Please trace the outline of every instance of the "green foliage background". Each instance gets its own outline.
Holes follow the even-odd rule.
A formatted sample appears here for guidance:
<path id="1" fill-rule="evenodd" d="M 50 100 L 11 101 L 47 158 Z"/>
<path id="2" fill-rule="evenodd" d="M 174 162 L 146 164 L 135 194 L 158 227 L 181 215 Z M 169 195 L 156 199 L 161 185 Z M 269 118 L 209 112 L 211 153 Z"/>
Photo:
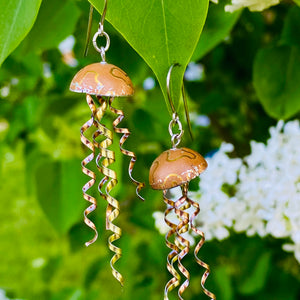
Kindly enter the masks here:
<path id="1" fill-rule="evenodd" d="M 161 236 L 154 227 L 152 212 L 165 209 L 160 192 L 151 190 L 147 184 L 142 194 L 147 199 L 143 204 L 135 197 L 135 189 L 127 176 L 128 159 L 119 155 L 115 168 L 120 180 L 115 196 L 120 199 L 122 212 L 117 222 L 124 232 L 118 245 L 123 249 L 123 258 L 116 264 L 125 277 L 125 287 L 121 288 L 111 274 L 109 263 L 111 255 L 106 246 L 107 234 L 104 229 L 105 204 L 99 198 L 99 207 L 93 217 L 100 234 L 98 241 L 86 249 L 83 243 L 91 238 L 91 232 L 83 223 L 82 212 L 87 205 L 82 196 L 81 186 L 88 180 L 81 172 L 80 161 L 89 153 L 80 145 L 79 128 L 91 115 L 82 95 L 71 93 L 68 89 L 72 77 L 83 66 L 100 60 L 99 55 L 91 47 L 87 57 L 83 57 L 89 3 L 85 1 L 43 0 L 33 28 L 16 49 L 10 53 L 28 32 L 35 18 L 34 11 L 30 20 L 17 15 L 20 35 L 7 36 L 7 32 L 0 31 L 0 45 L 12 50 L 1 54 L 0 89 L 10 88 L 9 96 L 0 96 L 0 186 L 1 190 L 0 265 L 0 286 L 10 298 L 63 300 L 96 299 L 163 299 L 163 287 L 169 278 L 165 265 L 168 251 Z M 182 67 L 175 76 L 173 84 L 179 83 L 190 58 L 203 64 L 205 71 L 204 79 L 196 82 L 185 82 L 191 111 L 206 115 L 211 119 L 211 126 L 200 128 L 193 125 L 194 141 L 186 134 L 182 144 L 194 149 L 205 155 L 219 147 L 222 140 L 235 144 L 236 154 L 240 157 L 249 153 L 249 140 L 265 141 L 268 136 L 268 128 L 279 119 L 299 118 L 300 92 L 299 88 L 300 52 L 299 26 L 300 8 L 288 1 L 261 13 L 250 13 L 247 9 L 230 15 L 223 10 L 225 0 L 218 5 L 210 4 L 206 23 L 199 41 L 197 42 L 206 13 L 204 8 L 198 28 L 175 27 L 174 39 L 182 50 L 163 66 L 149 61 L 146 56 L 158 51 L 155 36 L 131 34 L 139 27 L 139 19 L 127 17 L 134 7 L 126 12 L 127 28 L 122 26 L 122 10 L 118 20 L 108 13 L 108 20 L 115 23 L 127 40 L 107 21 L 104 26 L 111 38 L 111 46 L 107 54 L 107 60 L 125 70 L 133 81 L 136 91 L 132 98 L 116 100 L 115 104 L 126 112 L 124 123 L 133 132 L 125 146 L 136 152 L 138 159 L 134 172 L 135 178 L 147 182 L 149 168 L 153 160 L 164 150 L 170 147 L 170 139 L 167 129 L 170 115 L 158 82 L 153 90 L 145 91 L 142 85 L 145 78 L 156 74 L 161 85 L 169 63 L 181 59 Z M 293 255 L 280 250 L 284 241 L 271 238 L 247 237 L 233 233 L 228 240 L 208 242 L 201 250 L 201 256 L 211 265 L 212 273 L 207 282 L 208 288 L 216 293 L 218 300 L 246 299 L 295 300 L 300 298 L 300 268 Z M 64 64 L 57 48 L 59 42 L 70 34 L 76 37 L 75 55 L 79 62 L 78 68 L 71 68 Z M 202 270 L 195 265 L 191 257 L 185 261 L 191 273 L 190 287 L 185 295 L 185 299 L 206 299 L 200 285 Z M 6 24 L 5 19 L 14 17 L 15 9 L 6 10 L 8 1 L 0 1 L 0 24 Z M 198 30 L 193 36 L 194 45 L 186 49 L 181 45 L 191 30 Z M 182 3 L 175 11 L 182 16 L 182 23 L 189 19 Z M 51 68 L 52 77 L 45 77 L 43 70 L 47 62 Z M 146 7 L 135 6 L 140 10 L 131 12 L 143 14 Z M 118 3 L 111 1 L 112 11 L 117 9 Z M 37 13 L 39 1 L 31 2 Z M 97 28 L 97 16 L 93 22 L 93 33 Z M 102 2 L 91 1 L 101 10 Z M 206 6 L 207 2 L 197 1 L 193 4 Z M 178 104 L 183 121 L 183 106 Z M 139 45 L 148 46 L 147 54 Z M 172 94 L 179 99 L 179 89 Z M 151 1 L 154 11 L 158 2 Z M 113 116 L 108 116 L 106 122 L 113 121 Z M 191 187 L 196 189 L 197 181 Z M 175 292 L 170 299 L 176 299 Z"/>

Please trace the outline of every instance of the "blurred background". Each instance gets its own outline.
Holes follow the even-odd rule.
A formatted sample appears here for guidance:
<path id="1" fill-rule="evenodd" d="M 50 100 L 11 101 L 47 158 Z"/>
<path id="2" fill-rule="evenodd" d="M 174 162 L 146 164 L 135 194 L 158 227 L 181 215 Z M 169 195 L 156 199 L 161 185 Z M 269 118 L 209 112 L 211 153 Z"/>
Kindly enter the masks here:
<path id="1" fill-rule="evenodd" d="M 91 192 L 100 200 L 97 210 L 91 217 L 97 226 L 99 234 L 97 242 L 87 248 L 83 244 L 92 238 L 92 232 L 83 222 L 83 210 L 89 205 L 82 197 L 82 186 L 89 179 L 82 174 L 80 161 L 90 153 L 80 142 L 80 127 L 91 117 L 84 95 L 69 92 L 69 85 L 76 72 L 86 65 L 100 60 L 100 56 L 91 45 L 87 57 L 83 57 L 89 8 L 88 1 L 54 1 L 43 1 L 36 23 L 30 33 L 19 46 L 5 61 L 0 69 L 0 182 L 1 195 L 0 260 L 0 299 L 71 299 L 162 299 L 164 286 L 170 277 L 165 265 L 168 252 L 163 235 L 156 229 L 153 212 L 165 210 L 161 191 L 152 191 L 148 184 L 148 173 L 152 162 L 160 153 L 171 146 L 168 125 L 171 118 L 156 79 L 149 67 L 107 21 L 104 26 L 111 39 L 111 45 L 105 60 L 122 68 L 132 79 L 135 89 L 134 97 L 114 100 L 115 107 L 123 109 L 126 116 L 122 124 L 130 129 L 132 133 L 125 147 L 135 152 L 138 159 L 133 172 L 135 178 L 146 183 L 146 188 L 141 192 L 147 201 L 143 202 L 135 196 L 135 189 L 127 174 L 129 159 L 118 154 L 115 168 L 120 182 L 115 189 L 115 196 L 121 202 L 121 213 L 116 222 L 123 230 L 123 236 L 116 244 L 123 249 L 123 256 L 116 265 L 125 278 L 125 285 L 122 289 L 111 274 L 109 263 L 111 254 L 107 247 L 107 238 L 109 234 L 105 232 L 105 204 L 95 190 Z M 199 50 L 197 59 L 190 63 L 185 76 L 185 86 L 189 101 L 194 139 L 190 139 L 187 129 L 182 144 L 212 158 L 224 141 L 235 147 L 228 157 L 241 159 L 251 153 L 250 140 L 266 143 L 270 135 L 269 128 L 276 125 L 278 120 L 266 113 L 253 87 L 253 65 L 259 49 L 279 42 L 288 17 L 293 9 L 293 16 L 299 15 L 299 10 L 290 0 L 262 12 L 250 12 L 247 8 L 228 17 L 228 27 L 216 40 L 210 49 Z M 295 255 L 282 249 L 282 245 L 290 242 L 290 237 L 266 235 L 262 237 L 256 232 L 248 235 L 228 227 L 229 237 L 221 239 L 211 237 L 200 251 L 199 256 L 210 265 L 212 272 L 207 281 L 207 287 L 216 294 L 219 300 L 247 299 L 300 300 L 300 267 Z M 202 269 L 188 256 L 185 262 L 191 273 L 191 282 L 184 299 L 206 299 L 200 284 Z M 204 33 L 213 32 L 213 26 L 225 16 L 223 1 L 219 5 L 211 4 Z M 190 186 L 191 191 L 199 191 L 199 179 L 195 179 Z M 99 15 L 94 13 L 92 32 L 97 30 Z M 300 119 L 297 112 L 284 121 Z M 105 121 L 107 125 L 114 120 L 110 114 Z M 184 111 L 181 105 L 180 116 L 184 122 Z M 170 299 L 176 299 L 176 293 L 171 293 Z M 47 19 L 51 11 L 53 18 Z M 227 194 L 234 193 L 229 188 Z"/>

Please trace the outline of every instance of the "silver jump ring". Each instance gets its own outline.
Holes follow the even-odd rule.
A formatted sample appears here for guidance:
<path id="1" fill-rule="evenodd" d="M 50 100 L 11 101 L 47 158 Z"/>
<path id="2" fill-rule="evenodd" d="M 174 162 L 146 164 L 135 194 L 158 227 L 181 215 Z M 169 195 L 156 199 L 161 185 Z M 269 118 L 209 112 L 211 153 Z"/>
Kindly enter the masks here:
<path id="1" fill-rule="evenodd" d="M 182 126 L 181 122 L 180 122 L 179 118 L 175 112 L 173 115 L 173 117 L 169 124 L 169 132 L 171 136 L 171 140 L 172 142 L 173 148 L 176 148 L 180 142 L 184 132 Z M 178 127 L 179 133 L 173 133 L 173 128 L 176 124 Z"/>
<path id="2" fill-rule="evenodd" d="M 182 126 L 182 125 L 177 114 L 173 112 L 172 119 L 169 124 L 169 132 L 172 137 L 174 134 L 172 130 L 172 126 L 173 128 L 176 124 L 178 125 L 178 129 L 179 129 L 181 135 L 183 133 Z"/>
<path id="3" fill-rule="evenodd" d="M 103 62 L 107 61 L 105 59 L 105 49 L 106 48 L 102 47 L 99 49 L 101 50 L 100 53 L 102 59 L 102 63 Z"/>
<path id="4" fill-rule="evenodd" d="M 176 134 L 171 137 L 172 145 L 173 148 L 176 148 L 179 144 L 181 140 L 181 136 L 180 134 Z"/>
<path id="5" fill-rule="evenodd" d="M 102 31 L 97 31 L 93 37 L 93 45 L 96 50 L 100 53 L 103 61 L 105 61 L 105 53 L 109 48 L 110 44 L 110 40 L 109 36 L 106 32 Z M 106 43 L 105 47 L 101 46 L 100 49 L 97 44 L 97 38 L 101 36 L 104 36 L 106 39 Z M 103 58 L 104 56 L 104 60 Z"/>

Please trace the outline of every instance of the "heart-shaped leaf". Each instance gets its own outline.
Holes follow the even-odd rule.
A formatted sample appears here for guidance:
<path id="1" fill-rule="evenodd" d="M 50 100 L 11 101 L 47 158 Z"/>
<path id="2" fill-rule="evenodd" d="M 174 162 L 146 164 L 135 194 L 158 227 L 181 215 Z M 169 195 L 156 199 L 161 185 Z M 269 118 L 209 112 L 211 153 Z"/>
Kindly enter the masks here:
<path id="1" fill-rule="evenodd" d="M 0 66 L 6 58 L 20 43 L 26 36 L 33 25 L 37 15 L 41 2 L 41 0 L 8 0 L 0 0 Z"/>
<path id="2" fill-rule="evenodd" d="M 262 104 L 267 113 L 271 116 L 278 119 L 285 119 L 290 117 L 300 110 L 300 49 L 296 47 L 281 46 L 260 50 L 258 53 L 254 63 L 254 72 L 253 76 L 255 89 Z"/>
<path id="3" fill-rule="evenodd" d="M 123 36 L 128 42 L 146 62 L 156 75 L 167 102 L 166 79 L 170 66 L 177 62 L 180 66 L 173 69 L 170 86 L 172 99 L 176 107 L 179 101 L 183 77 L 185 69 L 194 51 L 198 41 L 206 18 L 208 6 L 208 0 L 180 0 L 176 1 L 172 0 L 116 0 L 108 2 L 107 19 Z M 103 12 L 104 0 L 88 0 L 99 12 Z"/>

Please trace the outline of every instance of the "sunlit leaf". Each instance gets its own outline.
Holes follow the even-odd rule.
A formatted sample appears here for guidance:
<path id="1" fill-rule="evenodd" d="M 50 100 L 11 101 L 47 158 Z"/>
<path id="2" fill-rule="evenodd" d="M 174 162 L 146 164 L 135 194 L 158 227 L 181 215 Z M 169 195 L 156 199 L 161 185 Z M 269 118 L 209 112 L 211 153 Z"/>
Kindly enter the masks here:
<path id="1" fill-rule="evenodd" d="M 25 0 L 0 0 L 0 66 L 6 58 L 20 43 L 28 33 L 33 25 L 37 15 L 41 2 L 41 0 L 33 0 L 29 1 Z"/>
<path id="2" fill-rule="evenodd" d="M 266 112 L 271 116 L 278 119 L 285 119 L 290 117 L 300 110 L 300 84 L 300 49 L 295 47 L 282 46 L 266 49 L 262 49 L 259 51 L 254 63 L 254 72 L 253 77 L 255 90 Z"/>
<path id="3" fill-rule="evenodd" d="M 179 1 L 167 0 L 152 0 L 148 1 L 132 0 L 118 0 L 108 2 L 107 19 L 124 37 L 128 42 L 143 58 L 151 68 L 157 77 L 167 102 L 166 83 L 166 77 L 170 66 L 174 63 L 179 63 L 180 67 L 174 68 L 171 80 L 171 94 L 176 107 L 180 97 L 181 85 L 185 69 L 194 51 L 204 24 L 206 17 L 208 5 L 208 0 L 183 0 Z M 88 0 L 95 6 L 98 11 L 102 12 L 103 8 L 103 0 Z"/>

